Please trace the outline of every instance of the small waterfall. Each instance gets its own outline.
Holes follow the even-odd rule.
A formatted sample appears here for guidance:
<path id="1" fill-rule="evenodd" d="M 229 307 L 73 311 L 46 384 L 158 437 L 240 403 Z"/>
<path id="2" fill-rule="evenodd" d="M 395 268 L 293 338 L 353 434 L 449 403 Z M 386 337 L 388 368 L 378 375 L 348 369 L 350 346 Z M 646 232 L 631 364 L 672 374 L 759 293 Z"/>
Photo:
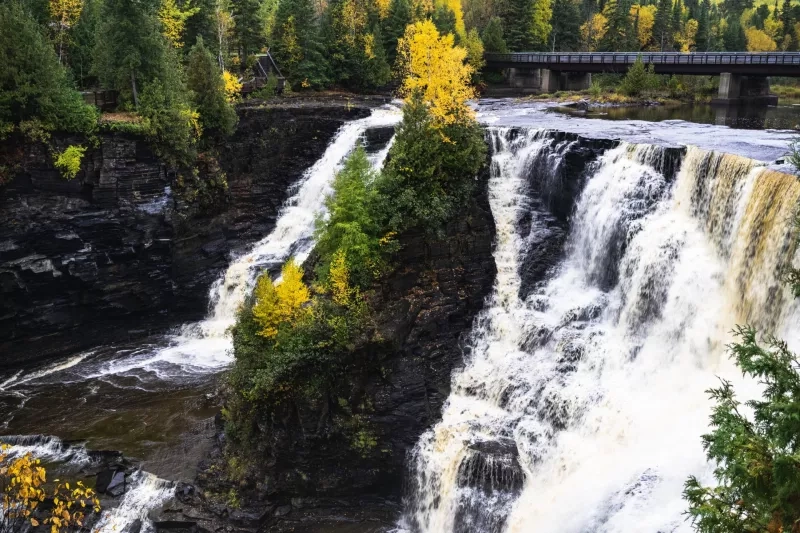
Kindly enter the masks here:
<path id="1" fill-rule="evenodd" d="M 101 518 L 94 527 L 94 531 L 101 533 L 116 533 L 125 532 L 137 520 L 141 521 L 143 532 L 152 531 L 152 527 L 148 519 L 148 513 L 153 509 L 162 505 L 171 499 L 174 494 L 174 484 L 142 471 L 131 474 L 124 497 L 118 506 L 110 510 L 102 511 Z"/>
<path id="2" fill-rule="evenodd" d="M 704 391 L 717 383 L 717 375 L 732 380 L 743 398 L 759 393 L 757 385 L 744 379 L 723 352 L 733 325 L 747 321 L 767 332 L 780 331 L 789 317 L 800 315 L 778 277 L 795 255 L 791 223 L 800 198 L 800 185 L 795 177 L 769 171 L 752 160 L 689 148 L 673 181 L 664 147 L 623 144 L 606 152 L 592 167 L 574 210 L 562 261 L 530 293 L 522 292 L 520 261 L 530 240 L 519 221 L 540 217 L 535 182 L 551 179 L 530 162 L 542 160 L 544 150 L 556 153 L 543 132 L 490 131 L 493 150 L 490 200 L 498 231 L 494 254 L 499 269 L 494 293 L 472 331 L 464 368 L 457 372 L 441 421 L 421 438 L 411 457 L 412 491 L 400 529 L 431 533 L 466 532 L 573 532 L 690 531 L 681 494 L 683 483 L 690 473 L 709 483 L 714 480 L 699 438 L 707 431 L 710 403 Z"/>
<path id="3" fill-rule="evenodd" d="M 332 181 L 347 155 L 355 148 L 362 135 L 368 128 L 395 125 L 400 119 L 399 110 L 392 108 L 381 108 L 373 111 L 369 117 L 347 123 L 341 127 L 322 156 L 293 188 L 292 194 L 281 211 L 273 231 L 251 247 L 249 251 L 233 259 L 227 269 L 211 287 L 209 293 L 209 314 L 204 321 L 183 325 L 179 334 L 172 337 L 168 346 L 155 349 L 144 347 L 132 356 L 110 362 L 89 376 L 95 378 L 110 374 L 119 374 L 143 368 L 155 373 L 162 380 L 186 379 L 187 375 L 216 372 L 228 366 L 232 360 L 232 342 L 228 331 L 235 323 L 237 312 L 251 290 L 257 276 L 265 270 L 277 269 L 291 256 L 302 263 L 314 247 L 312 239 L 316 218 L 324 213 L 324 200 L 331 192 Z M 388 147 L 373 156 L 373 164 L 379 169 L 388 154 Z"/>
<path id="4" fill-rule="evenodd" d="M 0 443 L 12 445 L 8 452 L 12 458 L 29 454 L 48 463 L 65 463 L 72 466 L 83 466 L 89 464 L 91 460 L 84 446 L 77 444 L 67 444 L 57 437 L 36 435 L 0 436 Z"/>

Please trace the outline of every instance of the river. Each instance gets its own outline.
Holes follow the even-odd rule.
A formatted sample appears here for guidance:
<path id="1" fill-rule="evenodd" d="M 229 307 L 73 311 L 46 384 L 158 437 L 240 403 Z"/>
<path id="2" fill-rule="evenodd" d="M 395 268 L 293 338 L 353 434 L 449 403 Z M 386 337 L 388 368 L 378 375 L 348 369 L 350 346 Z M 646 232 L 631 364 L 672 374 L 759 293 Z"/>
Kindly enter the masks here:
<path id="1" fill-rule="evenodd" d="M 486 99 L 477 108 L 493 149 L 490 200 L 498 234 L 494 254 L 498 269 L 494 292 L 472 332 L 467 365 L 456 374 L 442 421 L 422 437 L 412 459 L 413 487 L 400 528 L 435 533 L 454 531 L 670 531 L 686 529 L 680 495 L 683 480 L 691 473 L 710 479 L 698 437 L 707 429 L 709 403 L 703 391 L 720 375 L 729 377 L 746 392 L 758 390 L 742 379 L 723 354 L 732 326 L 745 320 L 797 341 L 791 334 L 798 310 L 775 277 L 781 262 L 791 260 L 790 218 L 800 194 L 796 181 L 773 170 L 789 170 L 780 160 L 793 133 L 774 129 L 738 129 L 716 124 L 642 115 L 608 118 L 554 113 L 548 104 Z M 218 405 L 213 397 L 221 375 L 231 362 L 229 327 L 259 271 L 277 269 L 290 255 L 302 260 L 311 252 L 313 228 L 336 170 L 366 129 L 394 124 L 400 116 L 396 110 L 380 109 L 367 118 L 344 125 L 321 158 L 298 183 L 271 233 L 237 258 L 210 289 L 208 318 L 132 345 L 100 346 L 39 368 L 0 376 L 0 407 L 3 435 L 47 435 L 29 448 L 51 460 L 85 460 L 60 442 L 79 441 L 93 449 L 114 449 L 141 460 L 145 470 L 121 506 L 104 516 L 101 531 L 119 531 L 171 495 L 171 480 L 192 479 L 195 464 L 209 448 L 206 438 Z M 551 178 L 557 177 L 563 147 L 549 141 L 552 130 L 625 141 L 596 161 L 575 207 L 563 259 L 530 294 L 522 294 L 520 266 L 529 245 L 546 226 L 519 222 L 532 212 L 530 182 L 535 162 L 545 161 Z M 661 173 L 664 148 L 690 145 L 673 180 Z M 371 156 L 378 167 L 386 156 L 386 149 Z M 499 445 L 488 455 L 480 442 Z"/>

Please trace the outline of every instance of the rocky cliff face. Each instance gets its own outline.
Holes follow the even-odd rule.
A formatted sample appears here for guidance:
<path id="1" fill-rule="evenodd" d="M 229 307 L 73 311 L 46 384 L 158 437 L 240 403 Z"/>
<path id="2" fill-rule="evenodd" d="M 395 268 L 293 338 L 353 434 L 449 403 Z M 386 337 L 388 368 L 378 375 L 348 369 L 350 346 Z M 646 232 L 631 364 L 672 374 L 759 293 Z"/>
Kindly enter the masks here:
<path id="1" fill-rule="evenodd" d="M 72 181 L 65 181 L 53 167 L 51 157 L 44 146 L 26 144 L 23 171 L 0 194 L 0 367 L 19 366 L 93 346 L 169 328 L 180 321 L 201 317 L 205 313 L 207 289 L 227 263 L 229 254 L 264 236 L 272 227 L 291 184 L 319 157 L 343 121 L 367 115 L 369 111 L 362 107 L 322 106 L 296 108 L 243 108 L 237 133 L 220 150 L 220 163 L 228 178 L 229 194 L 226 205 L 211 217 L 185 211 L 173 192 L 172 178 L 142 140 L 122 134 L 102 134 L 99 146 L 87 152 L 81 173 Z M 60 139 L 57 143 L 68 145 L 71 139 Z"/>

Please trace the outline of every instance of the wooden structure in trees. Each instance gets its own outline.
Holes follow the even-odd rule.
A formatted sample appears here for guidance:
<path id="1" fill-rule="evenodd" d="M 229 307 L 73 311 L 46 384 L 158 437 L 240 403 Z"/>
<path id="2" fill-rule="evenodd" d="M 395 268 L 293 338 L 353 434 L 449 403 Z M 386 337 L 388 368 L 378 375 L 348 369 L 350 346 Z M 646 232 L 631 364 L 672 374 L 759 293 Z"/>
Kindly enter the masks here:
<path id="1" fill-rule="evenodd" d="M 282 93 L 285 87 L 286 81 L 268 49 L 266 53 L 256 55 L 254 64 L 252 70 L 253 77 L 249 80 L 244 80 L 242 88 L 242 94 L 246 95 L 265 87 L 271 79 L 275 78 L 277 82 L 275 85 L 276 91 L 276 95 Z"/>

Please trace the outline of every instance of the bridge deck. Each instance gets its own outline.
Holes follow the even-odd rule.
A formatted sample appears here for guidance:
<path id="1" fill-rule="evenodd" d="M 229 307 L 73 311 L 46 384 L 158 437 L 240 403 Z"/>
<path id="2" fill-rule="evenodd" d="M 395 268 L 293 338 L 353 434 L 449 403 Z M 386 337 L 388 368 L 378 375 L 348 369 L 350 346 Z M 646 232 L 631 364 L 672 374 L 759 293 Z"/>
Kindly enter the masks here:
<path id="1" fill-rule="evenodd" d="M 787 76 L 800 77 L 800 52 L 718 52 L 696 53 L 658 52 L 624 53 L 608 52 L 528 53 L 486 54 L 487 68 L 542 68 L 567 72 L 625 72 L 640 57 L 646 65 L 652 64 L 656 73 L 663 74 L 719 74 L 723 72 L 743 75 L 766 76 Z"/>

